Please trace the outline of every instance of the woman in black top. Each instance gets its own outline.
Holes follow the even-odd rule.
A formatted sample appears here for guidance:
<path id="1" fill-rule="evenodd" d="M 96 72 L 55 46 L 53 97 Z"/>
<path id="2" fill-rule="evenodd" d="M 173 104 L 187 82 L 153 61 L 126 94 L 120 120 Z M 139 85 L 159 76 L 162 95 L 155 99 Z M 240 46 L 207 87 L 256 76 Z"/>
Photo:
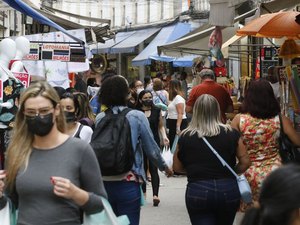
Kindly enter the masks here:
<path id="1" fill-rule="evenodd" d="M 137 109 L 144 112 L 149 122 L 152 133 L 157 144 L 160 146 L 160 139 L 159 132 L 160 132 L 164 145 L 169 145 L 169 141 L 166 134 L 165 129 L 163 125 L 163 121 L 161 113 L 161 110 L 157 107 L 153 105 L 153 98 L 152 94 L 150 90 L 144 90 L 139 93 L 138 100 Z M 158 205 L 160 201 L 158 197 L 160 179 L 159 178 L 157 167 L 152 163 L 148 161 L 148 160 L 145 154 L 144 157 L 144 166 L 145 172 L 146 174 L 148 167 L 151 177 L 151 181 L 153 193 L 153 206 L 158 206 Z M 146 184 L 144 183 L 142 187 L 144 193 L 146 193 Z"/>
<path id="2" fill-rule="evenodd" d="M 221 121 L 219 104 L 213 96 L 205 94 L 198 98 L 194 106 L 193 116 L 188 128 L 183 131 L 178 142 L 178 148 L 174 155 L 173 169 L 177 172 L 187 172 L 188 183 L 185 198 L 187 208 L 192 225 L 232 225 L 237 210 L 240 202 L 240 195 L 236 179 L 230 171 L 225 167 L 221 163 L 208 146 L 207 146 L 201 137 L 206 137 L 208 141 L 228 164 L 239 174 L 244 172 L 250 166 L 250 161 L 240 135 L 238 131 L 233 129 L 228 125 L 224 125 Z M 239 162 L 236 165 L 236 156 Z"/>

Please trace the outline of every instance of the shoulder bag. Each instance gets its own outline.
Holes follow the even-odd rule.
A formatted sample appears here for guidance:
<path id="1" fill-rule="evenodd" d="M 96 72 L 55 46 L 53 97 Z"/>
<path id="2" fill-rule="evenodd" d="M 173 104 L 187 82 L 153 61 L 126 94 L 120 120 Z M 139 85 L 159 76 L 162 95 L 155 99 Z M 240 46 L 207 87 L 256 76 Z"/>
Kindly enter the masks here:
<path id="1" fill-rule="evenodd" d="M 241 196 L 242 200 L 246 203 L 251 203 L 252 201 L 252 194 L 250 186 L 245 176 L 236 174 L 234 171 L 226 162 L 217 152 L 211 145 L 204 136 L 202 138 L 207 145 L 221 162 L 223 166 L 227 167 L 230 171 L 236 178 L 239 189 Z"/>
<path id="2" fill-rule="evenodd" d="M 109 202 L 105 198 L 101 197 L 104 209 L 101 212 L 89 215 L 88 215 L 84 213 L 83 222 L 83 224 L 81 225 L 129 225 L 130 223 L 128 217 L 125 215 L 124 215 L 117 217 L 114 213 Z"/>
<path id="3" fill-rule="evenodd" d="M 296 147 L 291 141 L 288 136 L 284 133 L 281 114 L 279 114 L 280 126 L 280 135 L 278 140 L 279 142 L 279 153 L 283 164 L 290 163 L 296 163 L 300 164 L 300 153 L 299 148 Z"/>

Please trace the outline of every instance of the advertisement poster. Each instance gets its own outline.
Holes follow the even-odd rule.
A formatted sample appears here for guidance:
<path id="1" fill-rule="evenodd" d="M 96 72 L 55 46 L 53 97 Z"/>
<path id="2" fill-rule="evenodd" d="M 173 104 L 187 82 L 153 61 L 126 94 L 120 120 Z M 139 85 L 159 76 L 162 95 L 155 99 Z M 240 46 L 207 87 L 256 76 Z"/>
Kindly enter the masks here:
<path id="1" fill-rule="evenodd" d="M 21 81 L 21 82 L 24 86 L 26 88 L 29 86 L 30 82 L 30 75 L 27 73 L 22 73 L 14 72 L 14 76 Z"/>

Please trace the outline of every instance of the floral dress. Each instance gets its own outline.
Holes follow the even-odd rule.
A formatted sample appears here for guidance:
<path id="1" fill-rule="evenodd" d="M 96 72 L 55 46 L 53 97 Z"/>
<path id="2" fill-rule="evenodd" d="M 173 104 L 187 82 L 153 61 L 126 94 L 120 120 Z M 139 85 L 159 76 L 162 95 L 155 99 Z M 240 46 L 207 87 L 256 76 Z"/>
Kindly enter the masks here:
<path id="1" fill-rule="evenodd" d="M 258 200 L 259 192 L 263 181 L 270 172 L 277 168 L 281 165 L 281 159 L 279 155 L 279 150 L 278 139 L 280 132 L 280 123 L 278 115 L 270 119 L 261 119 L 255 118 L 247 114 L 240 114 L 240 130 L 250 158 L 251 165 L 244 174 L 249 182 L 250 186 L 252 190 L 253 200 L 256 201 Z M 240 210 L 245 211 L 250 205 L 243 204 L 242 202 Z"/>

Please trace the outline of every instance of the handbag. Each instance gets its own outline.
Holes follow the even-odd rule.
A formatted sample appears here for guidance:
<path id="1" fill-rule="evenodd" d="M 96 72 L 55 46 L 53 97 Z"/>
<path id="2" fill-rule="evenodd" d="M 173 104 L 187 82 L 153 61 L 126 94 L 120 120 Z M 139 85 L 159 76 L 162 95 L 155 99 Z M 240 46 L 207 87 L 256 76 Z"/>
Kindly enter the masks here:
<path id="1" fill-rule="evenodd" d="M 81 225 L 129 225 L 130 223 L 128 217 L 125 215 L 119 216 L 117 217 L 114 213 L 110 204 L 106 198 L 101 197 L 102 202 L 104 207 L 102 211 L 98 213 L 87 215 L 89 214 L 84 213 L 83 220 L 83 224 Z"/>
<path id="2" fill-rule="evenodd" d="M 216 156 L 219 159 L 223 166 L 227 167 L 230 171 L 236 178 L 241 198 L 245 203 L 251 203 L 252 201 L 252 192 L 249 184 L 245 176 L 236 174 L 234 171 L 210 144 L 205 137 L 201 137 L 204 141 Z"/>
<path id="3" fill-rule="evenodd" d="M 279 142 L 279 154 L 282 160 L 283 165 L 284 164 L 289 163 L 296 163 L 300 164 L 300 153 L 299 148 L 298 148 L 290 141 L 289 137 L 285 134 L 283 130 L 282 119 L 281 114 L 279 114 L 280 126 L 280 135 L 278 140 Z"/>

